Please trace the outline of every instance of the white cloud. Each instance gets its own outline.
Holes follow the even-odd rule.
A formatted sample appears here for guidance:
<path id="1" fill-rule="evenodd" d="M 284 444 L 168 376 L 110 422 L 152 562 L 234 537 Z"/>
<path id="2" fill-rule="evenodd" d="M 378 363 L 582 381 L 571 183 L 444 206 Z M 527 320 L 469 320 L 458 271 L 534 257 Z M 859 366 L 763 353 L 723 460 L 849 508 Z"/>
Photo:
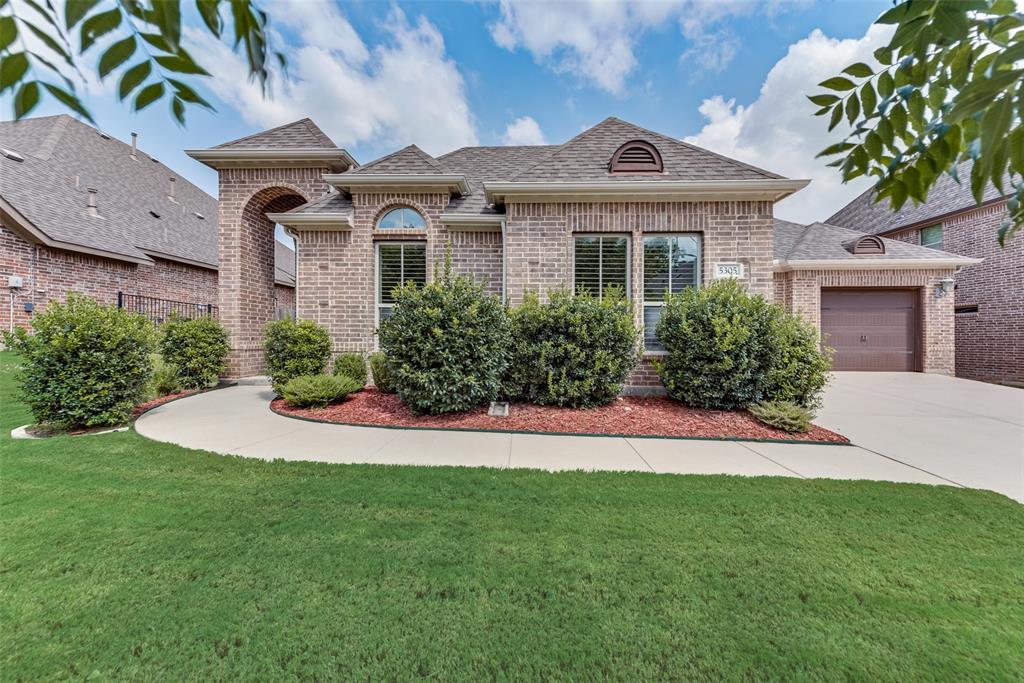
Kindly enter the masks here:
<path id="1" fill-rule="evenodd" d="M 542 145 L 546 144 L 544 136 L 537 122 L 532 117 L 524 116 L 516 119 L 507 125 L 505 132 L 502 139 L 504 145 Z"/>
<path id="2" fill-rule="evenodd" d="M 805 223 L 825 219 L 871 185 L 871 180 L 863 177 L 843 186 L 838 170 L 826 167 L 827 160 L 815 159 L 815 155 L 845 133 L 842 126 L 829 133 L 826 120 L 812 116 L 816 108 L 804 96 L 818 91 L 816 84 L 856 61 L 874 63 L 872 52 L 887 42 L 891 34 L 891 27 L 871 26 L 862 38 L 842 40 L 831 38 L 816 29 L 806 38 L 791 45 L 786 55 L 773 66 L 766 77 L 757 99 L 745 106 L 720 95 L 704 100 L 699 109 L 708 121 L 702 130 L 687 141 L 792 178 L 810 178 L 813 182 L 806 188 L 778 205 L 776 214 L 780 217 Z"/>
<path id="3" fill-rule="evenodd" d="M 339 145 L 346 148 L 370 140 L 378 144 L 397 146 L 414 142 L 433 155 L 478 142 L 474 122 L 467 101 L 463 77 L 452 59 L 447 55 L 443 38 L 435 26 L 423 17 L 412 23 L 399 8 L 393 8 L 384 20 L 393 39 L 369 48 L 332 2 L 310 0 L 287 5 L 273 15 L 280 25 L 301 38 L 301 45 L 275 33 L 276 47 L 284 47 L 289 69 L 271 84 L 271 96 L 264 100 L 257 84 L 249 82 L 245 60 L 198 28 L 186 30 L 187 43 L 199 62 L 208 66 L 214 76 L 210 88 L 218 98 L 236 108 L 246 121 L 256 127 L 267 128 L 309 116 Z"/>
<path id="4" fill-rule="evenodd" d="M 528 50 L 537 62 L 547 64 L 557 72 L 575 75 L 612 94 L 622 94 L 626 88 L 627 79 L 637 67 L 636 46 L 644 33 L 676 21 L 689 46 L 680 57 L 683 62 L 697 65 L 692 75 L 723 70 L 734 58 L 740 45 L 739 40 L 729 31 L 717 26 L 729 17 L 759 13 L 774 14 L 783 3 L 779 0 L 763 3 L 746 0 L 665 0 L 642 2 L 623 0 L 583 0 L 544 2 L 533 0 L 500 0 L 500 18 L 489 26 L 492 37 L 498 45 L 510 51 L 520 48 Z"/>

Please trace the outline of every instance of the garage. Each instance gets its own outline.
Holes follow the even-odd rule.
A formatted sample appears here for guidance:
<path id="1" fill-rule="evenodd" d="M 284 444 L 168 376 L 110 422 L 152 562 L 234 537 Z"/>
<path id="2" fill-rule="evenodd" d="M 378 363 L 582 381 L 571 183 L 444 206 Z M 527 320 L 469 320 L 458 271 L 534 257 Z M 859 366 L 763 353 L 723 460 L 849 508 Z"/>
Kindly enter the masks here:
<path id="1" fill-rule="evenodd" d="M 834 349 L 833 370 L 870 371 L 920 371 L 919 345 L 920 334 L 919 289 L 821 289 L 821 328 L 828 346 Z"/>

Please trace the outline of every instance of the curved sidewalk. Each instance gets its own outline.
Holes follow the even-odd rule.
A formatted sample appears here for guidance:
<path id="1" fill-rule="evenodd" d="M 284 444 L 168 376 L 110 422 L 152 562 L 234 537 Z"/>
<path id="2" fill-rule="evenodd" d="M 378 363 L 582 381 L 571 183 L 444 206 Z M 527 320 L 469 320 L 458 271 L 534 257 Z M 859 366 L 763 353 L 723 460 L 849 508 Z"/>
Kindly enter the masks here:
<path id="1" fill-rule="evenodd" d="M 955 483 L 859 447 L 819 445 L 639 438 L 568 436 L 390 429 L 323 424 L 287 418 L 273 413 L 268 407 L 273 394 L 264 386 L 236 386 L 167 403 L 143 415 L 135 424 L 136 431 L 148 438 L 215 452 L 256 458 L 348 463 L 506 467 L 569 470 L 646 471 L 664 473 L 812 477 L 948 484 Z"/>

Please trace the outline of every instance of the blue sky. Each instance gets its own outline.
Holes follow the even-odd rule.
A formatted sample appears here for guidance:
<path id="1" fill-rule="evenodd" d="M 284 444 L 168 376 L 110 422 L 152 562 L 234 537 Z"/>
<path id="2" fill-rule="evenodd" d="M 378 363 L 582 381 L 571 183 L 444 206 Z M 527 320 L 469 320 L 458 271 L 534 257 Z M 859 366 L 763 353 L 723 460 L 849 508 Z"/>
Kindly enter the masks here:
<path id="1" fill-rule="evenodd" d="M 888 35 L 870 22 L 890 4 L 885 0 L 784 1 L 704 0 L 533 2 L 332 2 L 324 0 L 262 2 L 271 15 L 275 42 L 290 58 L 289 72 L 276 77 L 271 100 L 262 100 L 255 86 L 246 83 L 242 61 L 195 26 L 185 34 L 196 58 L 214 73 L 202 86 L 218 112 L 190 111 L 185 129 L 174 124 L 162 104 L 135 115 L 113 97 L 114 80 L 87 84 L 85 98 L 102 129 L 123 140 L 137 130 L 142 148 L 215 195 L 215 173 L 184 155 L 182 149 L 210 146 L 307 115 L 363 163 L 413 142 L 435 155 L 466 144 L 560 143 L 610 114 L 792 177 L 813 178 L 812 186 L 777 207 L 779 216 L 808 221 L 826 218 L 866 186 L 841 186 L 835 173 L 812 158 L 831 139 L 803 95 L 813 91 L 814 84 L 855 60 L 866 60 Z M 35 114 L 61 111 L 48 101 Z"/>

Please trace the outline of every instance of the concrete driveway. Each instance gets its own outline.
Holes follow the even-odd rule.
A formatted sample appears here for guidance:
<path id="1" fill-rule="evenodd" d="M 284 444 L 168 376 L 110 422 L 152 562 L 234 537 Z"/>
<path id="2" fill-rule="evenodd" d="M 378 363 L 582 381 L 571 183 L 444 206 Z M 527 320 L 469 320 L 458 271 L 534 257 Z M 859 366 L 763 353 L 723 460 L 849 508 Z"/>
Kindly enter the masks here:
<path id="1" fill-rule="evenodd" d="M 664 473 L 862 479 L 954 485 L 993 489 L 1024 502 L 1024 391 L 937 376 L 840 373 L 827 393 L 825 409 L 816 422 L 849 436 L 856 446 L 518 434 L 383 429 L 313 423 L 280 416 L 269 411 L 270 390 L 262 386 L 237 386 L 176 401 L 152 410 L 137 421 L 136 429 L 142 436 L 214 452 L 266 459 L 303 460 L 342 463 L 478 466 L 567 470 L 632 470 Z"/>
<path id="2" fill-rule="evenodd" d="M 836 372 L 826 395 L 825 405 L 815 422 L 845 435 L 856 445 L 962 486 L 994 490 L 1024 503 L 1024 390 L 938 375 L 915 373 L 886 373 Z"/>

